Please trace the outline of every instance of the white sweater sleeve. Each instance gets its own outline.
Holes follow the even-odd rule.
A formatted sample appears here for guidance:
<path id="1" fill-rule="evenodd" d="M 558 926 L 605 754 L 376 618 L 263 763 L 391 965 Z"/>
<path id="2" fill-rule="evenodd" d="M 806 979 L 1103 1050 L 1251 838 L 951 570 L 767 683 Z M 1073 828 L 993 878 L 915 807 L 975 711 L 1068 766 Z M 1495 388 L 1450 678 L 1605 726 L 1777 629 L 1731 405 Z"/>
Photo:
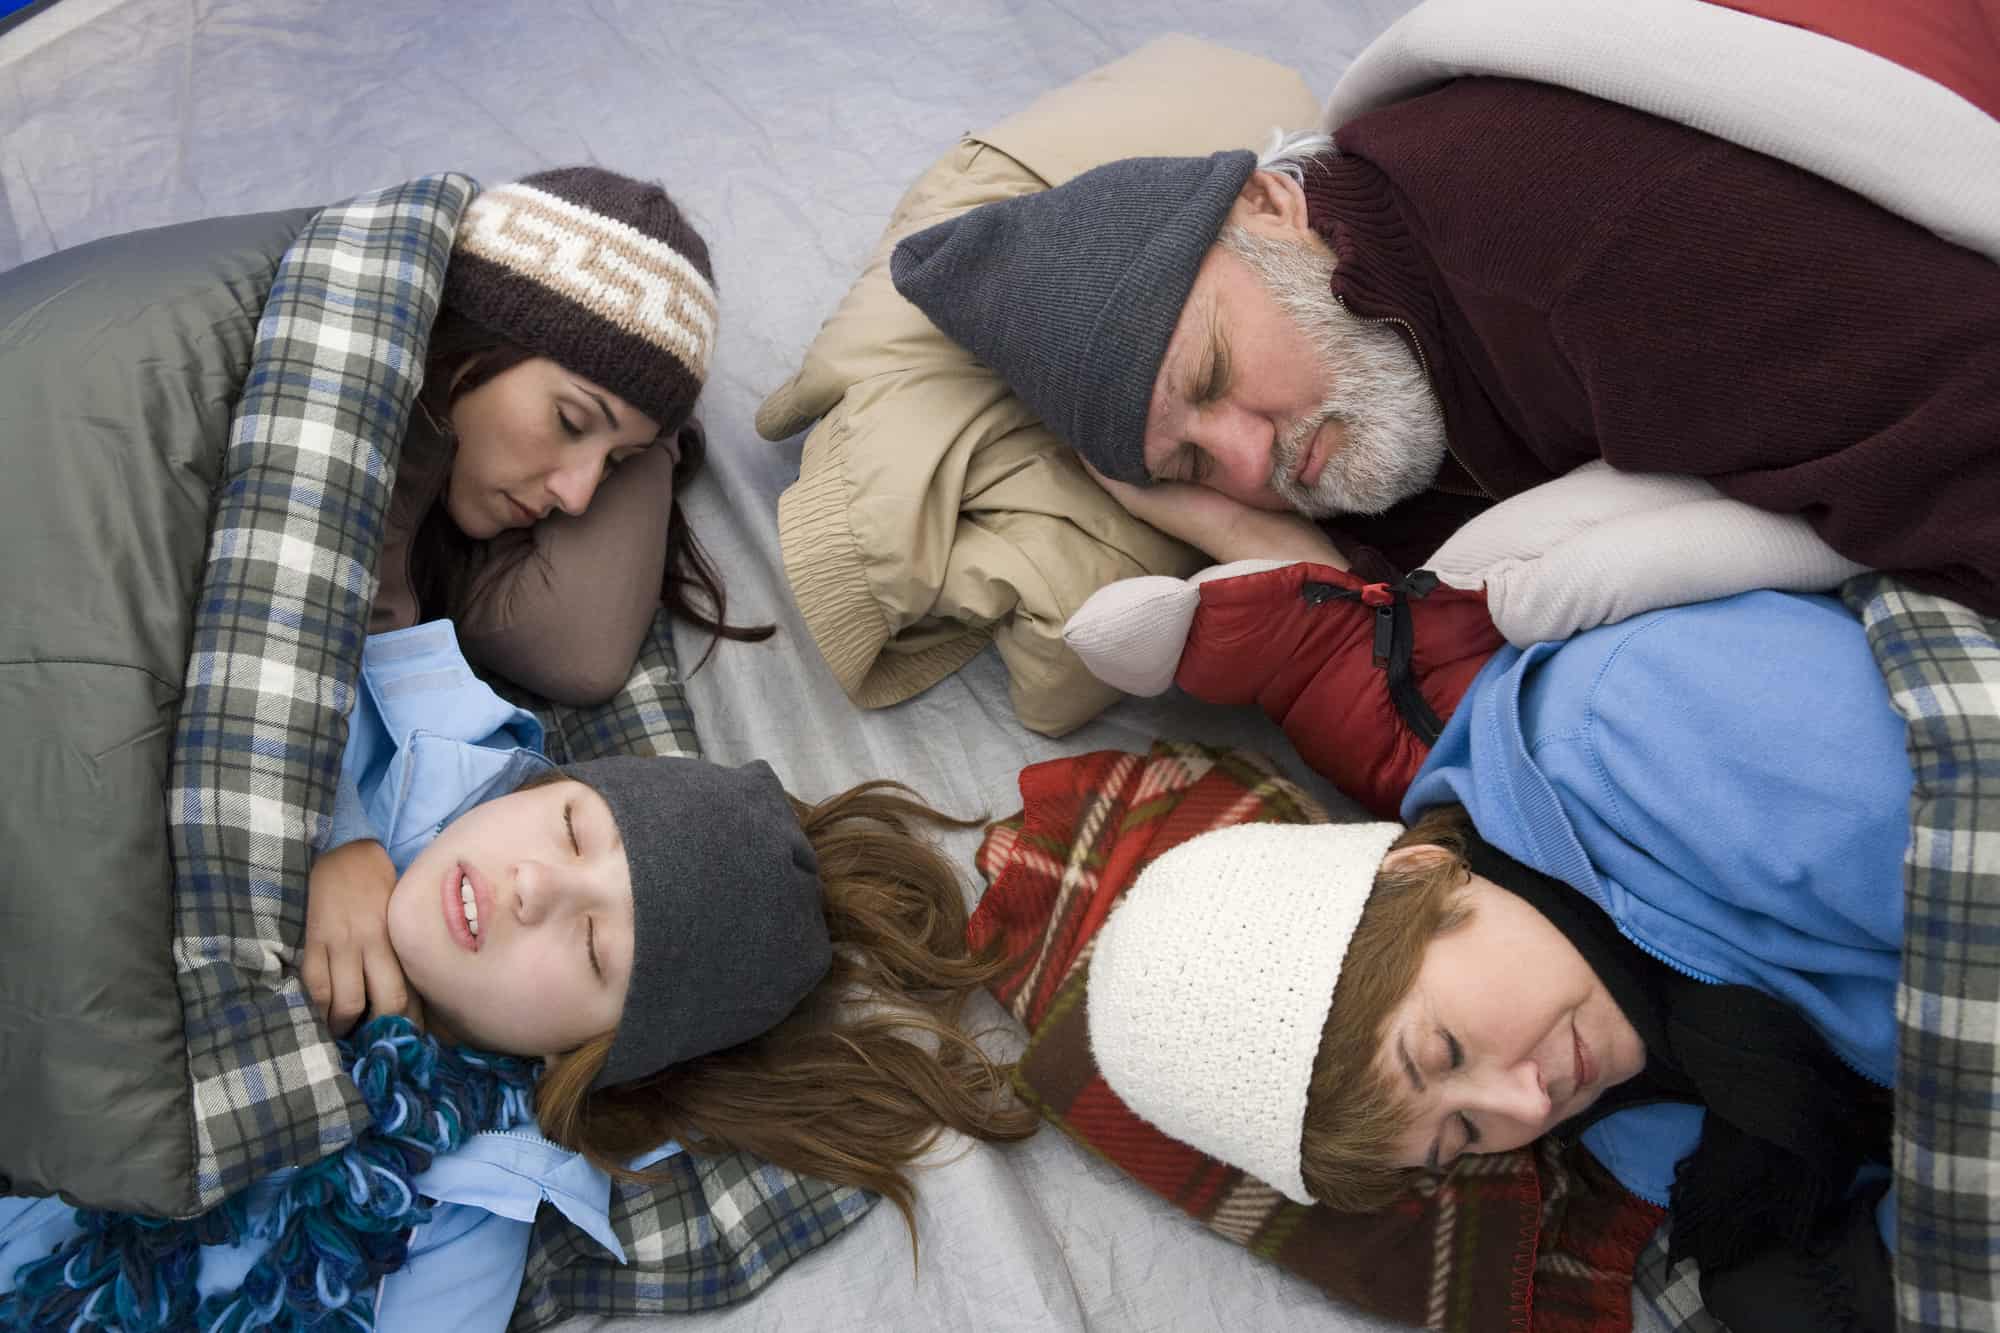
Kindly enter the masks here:
<path id="1" fill-rule="evenodd" d="M 1710 483 L 1693 477 L 1616 472 L 1600 460 L 1504 501 L 1465 525 L 1442 546 L 1427 566 L 1449 587 L 1485 590 L 1494 624 L 1514 646 L 1561 639 L 1653 609 L 1725 597 L 1749 590 L 1824 591 L 1865 569 L 1829 548 L 1801 516 L 1770 513 L 1721 495 Z"/>

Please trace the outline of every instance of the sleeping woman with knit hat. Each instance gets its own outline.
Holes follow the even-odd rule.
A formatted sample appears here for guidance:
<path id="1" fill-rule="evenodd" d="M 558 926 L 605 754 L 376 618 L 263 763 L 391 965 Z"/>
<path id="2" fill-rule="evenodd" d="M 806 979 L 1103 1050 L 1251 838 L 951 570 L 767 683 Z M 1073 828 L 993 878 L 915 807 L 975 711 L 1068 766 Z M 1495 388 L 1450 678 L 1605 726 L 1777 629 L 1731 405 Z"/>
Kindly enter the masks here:
<path id="1" fill-rule="evenodd" d="M 343 767 L 334 838 L 369 835 L 395 866 L 390 891 L 343 914 L 373 911 L 427 1017 L 428 1033 L 401 1016 L 375 1016 L 341 1050 L 375 1121 L 356 1141 L 308 1167 L 271 1176 L 212 1212 L 183 1223 L 77 1211 L 56 1199 L 0 1198 L 0 1319 L 4 1327 L 303 1327 L 504 1329 L 514 1309 L 536 1209 L 546 1201 L 623 1260 L 608 1214 L 611 1178 L 631 1176 L 680 1151 L 744 1150 L 801 1173 L 887 1194 L 914 1227 L 907 1168 L 946 1127 L 992 1142 L 1027 1137 L 1034 1113 L 1008 1101 L 1003 1076 L 956 1023 L 961 1003 L 993 970 L 965 953 L 963 896 L 949 864 L 915 829 L 954 822 L 876 782 L 811 806 L 792 799 L 762 762 L 731 769 L 692 758 L 607 757 L 557 769 L 542 758 L 540 724 L 472 676 L 446 620 L 369 638 Z M 313 877 L 309 915 L 343 886 Z"/>
<path id="2" fill-rule="evenodd" d="M 1403 801 L 1403 824 L 1232 827 L 1192 839 L 1149 866 L 1101 931 L 1091 966 L 1088 1019 L 1096 1062 L 1119 1097 L 1166 1132 L 1264 1179 L 1292 1199 L 1361 1212 L 1388 1205 L 1415 1172 L 1447 1170 L 1467 1155 L 1516 1149 L 1549 1134 L 1576 1136 L 1633 1192 L 1669 1209 L 1672 1259 L 1696 1258 L 1707 1305 L 1734 1328 L 1891 1329 L 1895 1191 L 1887 1188 L 1911 773 L 1904 733 L 1858 623 L 1831 599 L 1760 592 L 1643 615 L 1557 643 L 1502 649 L 1474 681 Z"/>
<path id="3" fill-rule="evenodd" d="M 717 330 L 717 302 L 706 243 L 663 188 L 596 167 L 547 170 L 475 195 L 460 221 L 428 345 L 425 380 L 399 460 L 369 625 L 371 634 L 441 617 L 455 621 L 467 660 L 559 703 L 591 704 L 609 697 L 626 681 L 658 608 L 721 637 L 764 637 L 769 629 L 727 626 L 722 585 L 680 512 L 676 492 L 702 465 L 703 433 L 692 413 L 710 366 Z"/>

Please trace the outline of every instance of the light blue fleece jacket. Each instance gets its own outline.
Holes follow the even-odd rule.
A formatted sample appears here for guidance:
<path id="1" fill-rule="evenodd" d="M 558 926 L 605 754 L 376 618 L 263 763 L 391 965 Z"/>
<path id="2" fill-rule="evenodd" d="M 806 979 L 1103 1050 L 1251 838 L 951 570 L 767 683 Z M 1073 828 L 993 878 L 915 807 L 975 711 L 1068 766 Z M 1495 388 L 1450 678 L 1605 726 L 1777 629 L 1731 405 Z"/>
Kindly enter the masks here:
<path id="1" fill-rule="evenodd" d="M 531 775 L 554 767 L 542 755 L 543 729 L 533 714 L 502 701 L 465 663 L 450 621 L 435 621 L 368 638 L 327 847 L 366 837 L 382 842 L 400 873 L 447 824 L 478 803 L 511 792 Z M 547 1202 L 622 1262 L 627 1258 L 609 1220 L 610 1178 L 587 1160 L 526 1128 L 476 1134 L 457 1151 L 437 1158 L 415 1181 L 419 1193 L 438 1201 L 428 1221 L 413 1228 L 406 1265 L 383 1279 L 376 1296 L 379 1333 L 437 1333 L 437 1329 L 504 1330 L 515 1307 L 536 1211 Z M 17 1270 L 77 1234 L 73 1208 L 56 1198 L 0 1197 L 0 1292 L 11 1290 Z M 234 1289 L 267 1246 L 263 1240 L 203 1249 L 199 1287 L 203 1294 Z M 249 1205 L 252 1222 L 270 1211 L 287 1171 L 253 1185 Z M 679 1150 L 670 1143 L 631 1164 L 641 1170 Z"/>
<path id="2" fill-rule="evenodd" d="M 1509 855 L 1584 892 L 1641 948 L 1699 981 L 1756 986 L 1795 1005 L 1847 1063 L 1878 1084 L 1893 1085 L 1896 1067 L 1895 997 L 1903 931 L 1903 869 L 1913 777 L 1899 720 L 1859 623 L 1831 598 L 1754 592 L 1722 600 L 1653 612 L 1558 643 L 1501 650 L 1476 678 L 1403 801 L 1406 822 L 1435 804 L 1463 803 L 1483 837 Z M 1699 1141 L 1699 1111 L 1678 1104 L 1615 1112 L 1585 1131 L 1584 1142 L 1634 1194 L 1665 1205 L 1675 1164 Z M 1893 1193 L 1877 1212 L 1886 1240 Z"/>

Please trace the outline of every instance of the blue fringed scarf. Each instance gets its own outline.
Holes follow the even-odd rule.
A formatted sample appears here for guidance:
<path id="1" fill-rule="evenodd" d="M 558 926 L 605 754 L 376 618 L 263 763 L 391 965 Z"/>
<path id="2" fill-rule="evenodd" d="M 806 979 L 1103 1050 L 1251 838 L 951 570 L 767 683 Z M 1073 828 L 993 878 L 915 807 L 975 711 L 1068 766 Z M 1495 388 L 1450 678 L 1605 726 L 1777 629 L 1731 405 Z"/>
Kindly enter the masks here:
<path id="1" fill-rule="evenodd" d="M 248 1330 L 322 1330 L 358 1333 L 372 1329 L 377 1282 L 404 1264 L 411 1230 L 431 1214 L 410 1183 L 439 1155 L 453 1151 L 479 1130 L 510 1128 L 530 1120 L 536 1062 L 444 1047 L 402 1017 L 372 1019 L 339 1046 L 344 1064 L 371 1113 L 372 1125 L 347 1147 L 289 1175 L 274 1206 L 252 1226 L 242 1193 L 193 1220 L 160 1220 L 119 1213 L 78 1210 L 83 1232 L 47 1258 L 20 1267 L 14 1292 L 0 1298 L 0 1328 L 67 1333 L 243 1333 Z M 253 1234 L 273 1241 L 236 1290 L 195 1300 L 201 1246 L 238 1243 Z"/>

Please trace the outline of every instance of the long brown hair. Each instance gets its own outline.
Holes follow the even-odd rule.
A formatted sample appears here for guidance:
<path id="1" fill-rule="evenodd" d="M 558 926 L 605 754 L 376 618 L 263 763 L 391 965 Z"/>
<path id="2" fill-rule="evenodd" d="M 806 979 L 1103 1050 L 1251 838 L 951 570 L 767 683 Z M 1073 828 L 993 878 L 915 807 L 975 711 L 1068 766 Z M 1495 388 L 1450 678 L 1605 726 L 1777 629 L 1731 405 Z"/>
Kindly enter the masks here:
<path id="1" fill-rule="evenodd" d="M 422 478 L 420 485 L 398 488 L 404 495 L 429 494 L 436 497 L 414 525 L 410 557 L 412 582 L 422 618 L 452 616 L 458 608 L 485 544 L 464 535 L 446 513 L 441 482 L 451 469 L 456 443 L 448 427 L 452 405 L 465 394 L 538 354 L 501 337 L 447 306 L 441 308 L 431 330 L 426 359 L 426 380 L 415 409 L 434 429 L 411 431 L 399 468 Z M 726 622 L 726 598 L 720 576 L 687 521 L 679 500 L 682 487 L 698 473 L 705 459 L 705 445 L 698 431 L 683 437 L 681 456 L 674 469 L 675 495 L 670 505 L 661 601 L 671 615 L 722 640 L 760 641 L 774 634 L 774 625 L 738 626 Z M 525 544 L 513 549 L 508 560 L 527 559 L 533 549 Z M 663 437 L 681 429 L 685 421 L 662 422 Z M 705 663 L 715 647 L 713 640 L 695 670 Z"/>
<path id="2" fill-rule="evenodd" d="M 622 1163 L 670 1138 L 697 1152 L 743 1150 L 798 1173 L 883 1194 L 901 1210 L 915 1245 L 913 1190 L 905 1170 L 948 1128 L 989 1143 L 1025 1140 L 1038 1126 L 1035 1112 L 1011 1099 L 1006 1074 L 958 1023 L 966 999 L 1002 969 L 1003 959 L 968 955 L 965 942 L 966 912 L 959 882 L 947 857 L 915 832 L 917 826 L 968 828 L 976 825 L 937 813 L 894 782 L 869 782 L 816 805 L 792 802 L 817 856 L 834 961 L 826 977 L 789 1017 L 759 1037 L 626 1084 L 588 1091 L 611 1048 L 609 1033 L 549 1062 L 536 1091 L 536 1114 L 544 1133 L 621 1179 L 636 1177 Z"/>
<path id="3" fill-rule="evenodd" d="M 1430 940 L 1469 919 L 1469 908 L 1459 892 L 1470 872 L 1463 855 L 1469 818 L 1461 805 L 1430 809 L 1392 844 L 1391 851 L 1407 847 L 1436 847 L 1440 855 L 1412 859 L 1379 870 L 1345 956 L 1309 1085 L 1301 1148 L 1301 1175 L 1316 1200 L 1346 1212 L 1370 1212 L 1389 1206 L 1407 1184 L 1412 1171 L 1392 1164 L 1394 1144 L 1408 1128 L 1410 1116 L 1378 1058 L 1386 1020 L 1414 985 Z"/>

